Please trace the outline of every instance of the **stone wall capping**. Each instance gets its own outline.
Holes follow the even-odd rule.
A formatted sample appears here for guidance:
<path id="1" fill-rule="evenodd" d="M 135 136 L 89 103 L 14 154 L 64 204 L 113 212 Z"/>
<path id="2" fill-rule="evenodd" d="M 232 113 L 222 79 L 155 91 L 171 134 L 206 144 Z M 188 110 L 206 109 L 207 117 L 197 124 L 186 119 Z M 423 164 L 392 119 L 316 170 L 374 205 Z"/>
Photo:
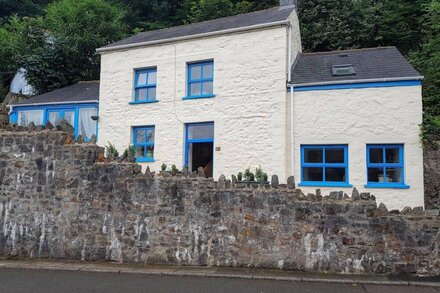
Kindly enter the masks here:
<path id="1" fill-rule="evenodd" d="M 360 200 L 361 198 L 359 192 L 356 187 L 354 187 L 352 193 L 352 200 L 355 201 Z"/>
<path id="2" fill-rule="evenodd" d="M 287 188 L 290 189 L 295 189 L 295 177 L 293 176 L 291 176 L 287 178 Z"/>

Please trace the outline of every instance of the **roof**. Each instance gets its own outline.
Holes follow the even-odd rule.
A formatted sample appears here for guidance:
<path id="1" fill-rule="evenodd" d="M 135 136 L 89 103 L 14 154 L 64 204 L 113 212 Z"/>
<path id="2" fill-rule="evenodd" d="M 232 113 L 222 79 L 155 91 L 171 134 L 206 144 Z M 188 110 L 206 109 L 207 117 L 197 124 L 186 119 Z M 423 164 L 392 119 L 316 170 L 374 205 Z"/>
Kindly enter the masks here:
<path id="1" fill-rule="evenodd" d="M 59 104 L 74 103 L 97 102 L 99 99 L 99 81 L 81 81 L 73 85 L 58 89 L 41 95 L 35 96 L 29 99 L 25 100 L 12 104 L 12 106 L 39 105 L 50 104 L 54 104 L 61 103 Z"/>
<path id="2" fill-rule="evenodd" d="M 291 84 L 300 85 L 313 85 L 339 83 L 346 81 L 350 82 L 364 80 L 376 80 L 405 79 L 419 80 L 423 78 L 395 47 L 381 47 L 375 48 L 317 53 L 300 53 L 297 58 L 292 68 L 292 77 Z M 343 76 L 334 76 L 332 72 L 332 68 L 338 65 L 352 65 L 355 71 L 355 75 Z"/>
<path id="3" fill-rule="evenodd" d="M 250 13 L 237 15 L 218 19 L 174 27 L 152 31 L 143 32 L 117 42 L 108 45 L 97 50 L 100 51 L 123 46 L 127 46 L 156 41 L 163 41 L 176 38 L 201 35 L 202 34 L 218 32 L 233 29 L 244 28 L 259 25 L 269 24 L 287 20 L 289 16 L 295 8 L 294 6 L 282 7 L 284 8 L 277 7 Z"/>

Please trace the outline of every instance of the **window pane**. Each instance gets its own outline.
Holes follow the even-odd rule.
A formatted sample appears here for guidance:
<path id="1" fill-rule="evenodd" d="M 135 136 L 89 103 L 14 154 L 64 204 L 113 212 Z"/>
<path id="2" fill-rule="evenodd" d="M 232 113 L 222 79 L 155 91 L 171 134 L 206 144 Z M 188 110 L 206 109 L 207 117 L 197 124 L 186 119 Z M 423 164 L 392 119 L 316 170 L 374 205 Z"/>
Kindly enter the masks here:
<path id="1" fill-rule="evenodd" d="M 151 85 L 156 84 L 157 77 L 157 73 L 156 71 L 152 71 L 148 73 L 148 84 Z"/>
<path id="2" fill-rule="evenodd" d="M 213 82 L 204 82 L 203 85 L 203 95 L 205 95 L 212 94 L 213 92 Z"/>
<path id="3" fill-rule="evenodd" d="M 50 111 L 49 116 L 48 120 L 52 123 L 51 124 L 55 126 L 59 125 L 60 121 L 61 121 L 60 112 L 51 112 Z"/>
<path id="4" fill-rule="evenodd" d="M 136 146 L 136 155 L 134 156 L 139 157 L 144 157 L 145 155 L 145 151 L 144 153 L 145 147 L 141 146 Z"/>
<path id="5" fill-rule="evenodd" d="M 153 158 L 154 156 L 154 146 L 148 146 L 146 149 L 146 157 L 149 158 Z"/>
<path id="6" fill-rule="evenodd" d="M 148 101 L 152 101 L 156 100 L 156 87 L 151 87 L 153 88 L 148 88 Z"/>
<path id="7" fill-rule="evenodd" d="M 191 86 L 190 91 L 190 95 L 193 96 L 201 95 L 201 83 L 192 83 Z"/>
<path id="8" fill-rule="evenodd" d="M 308 149 L 304 149 L 304 162 L 307 163 L 323 163 L 323 149 L 319 149 L 307 148 Z"/>
<path id="9" fill-rule="evenodd" d="M 138 130 L 136 130 L 136 142 L 139 143 L 145 142 L 145 131 L 147 130 L 140 129 Z"/>
<path id="10" fill-rule="evenodd" d="M 143 101 L 147 100 L 147 89 L 145 88 L 140 89 L 136 90 L 137 94 L 137 100 L 139 101 Z"/>
<path id="11" fill-rule="evenodd" d="M 383 163 L 383 149 L 381 148 L 370 148 L 370 163 Z"/>
<path id="12" fill-rule="evenodd" d="M 345 182 L 346 180 L 346 169 L 344 168 L 326 168 L 326 181 L 335 182 Z"/>
<path id="13" fill-rule="evenodd" d="M 197 79 L 201 79 L 201 66 L 191 66 L 190 69 L 191 74 L 190 79 L 193 80 Z"/>
<path id="14" fill-rule="evenodd" d="M 138 76 L 137 85 L 139 86 L 146 85 L 147 79 L 147 73 L 145 72 L 143 73 L 139 73 Z"/>
<path id="15" fill-rule="evenodd" d="M 68 121 L 70 124 L 70 125 L 74 126 L 74 118 L 75 114 L 74 111 L 65 111 L 64 114 L 64 119 Z"/>
<path id="16" fill-rule="evenodd" d="M 368 182 L 384 182 L 384 169 L 382 168 L 368 168 Z"/>
<path id="17" fill-rule="evenodd" d="M 303 175 L 304 181 L 319 181 L 319 182 L 323 181 L 323 168 L 303 168 Z"/>
<path id="18" fill-rule="evenodd" d="M 325 159 L 326 157 L 326 163 L 344 163 L 345 161 L 344 148 L 338 149 L 334 148 L 336 149 L 326 149 L 326 154 Z"/>
<path id="19" fill-rule="evenodd" d="M 214 77 L 213 76 L 213 64 L 207 64 L 203 66 L 203 78 L 205 79 Z"/>
<path id="20" fill-rule="evenodd" d="M 387 148 L 386 151 L 386 163 L 399 163 L 400 161 L 400 152 L 399 148 Z"/>
<path id="21" fill-rule="evenodd" d="M 148 129 L 146 130 L 147 134 L 147 142 L 152 143 L 154 143 L 155 136 L 155 132 L 154 129 Z"/>
<path id="22" fill-rule="evenodd" d="M 96 136 L 97 123 L 98 122 L 91 119 L 92 116 L 96 116 L 97 114 L 97 109 L 95 108 L 80 108 L 79 111 L 79 134 L 83 136 L 86 139 L 90 139 L 93 134 Z"/>
<path id="23" fill-rule="evenodd" d="M 386 181 L 386 182 L 395 183 L 403 183 L 402 173 L 402 169 L 400 168 L 387 168 L 386 171 L 387 176 Z"/>
<path id="24" fill-rule="evenodd" d="M 188 128 L 188 139 L 213 139 L 214 137 L 214 125 L 212 124 L 203 124 L 199 125 L 189 125 Z"/>

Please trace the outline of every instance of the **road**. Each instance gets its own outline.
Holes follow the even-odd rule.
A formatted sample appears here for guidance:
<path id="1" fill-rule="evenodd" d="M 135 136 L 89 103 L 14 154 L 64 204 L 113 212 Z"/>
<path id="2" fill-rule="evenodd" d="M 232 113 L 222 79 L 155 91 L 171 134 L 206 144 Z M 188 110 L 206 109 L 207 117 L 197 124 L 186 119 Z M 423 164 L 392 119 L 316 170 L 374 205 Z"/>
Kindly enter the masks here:
<path id="1" fill-rule="evenodd" d="M 17 293 L 26 292 L 38 293 L 91 292 L 95 293 L 102 292 L 108 293 L 117 292 L 131 293 L 136 292 L 150 293 L 179 292 L 199 293 L 204 292 L 215 293 L 220 292 L 261 293 L 282 293 L 286 292 L 293 293 L 309 292 L 332 293 L 360 292 L 387 293 L 440 293 L 440 289 L 427 287 L 360 285 L 351 285 L 319 283 L 309 283 L 263 280 L 257 280 L 225 278 L 189 277 L 142 275 L 130 274 L 99 273 L 64 271 L 32 270 L 13 269 L 0 269 L 0 293 L 7 293 L 12 292 Z"/>

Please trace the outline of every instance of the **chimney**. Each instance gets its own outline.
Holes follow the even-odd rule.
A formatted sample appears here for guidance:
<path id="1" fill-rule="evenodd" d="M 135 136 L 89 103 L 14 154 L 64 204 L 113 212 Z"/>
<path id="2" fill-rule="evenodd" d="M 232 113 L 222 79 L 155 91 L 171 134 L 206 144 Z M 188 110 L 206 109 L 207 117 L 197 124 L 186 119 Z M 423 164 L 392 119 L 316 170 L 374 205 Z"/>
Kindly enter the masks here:
<path id="1" fill-rule="evenodd" d="M 289 8 L 293 6 L 297 6 L 297 4 L 298 0 L 280 0 L 280 7 L 281 9 L 285 8 Z"/>

